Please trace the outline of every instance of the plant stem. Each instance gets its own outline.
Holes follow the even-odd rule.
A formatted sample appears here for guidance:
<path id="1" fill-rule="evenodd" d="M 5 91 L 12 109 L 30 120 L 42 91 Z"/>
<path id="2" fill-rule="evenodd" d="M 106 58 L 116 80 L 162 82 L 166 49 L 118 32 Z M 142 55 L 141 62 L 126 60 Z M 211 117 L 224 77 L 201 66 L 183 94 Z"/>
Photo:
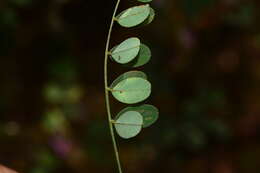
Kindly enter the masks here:
<path id="1" fill-rule="evenodd" d="M 118 169 L 119 173 L 122 173 L 122 169 L 121 167 L 119 155 L 116 141 L 113 127 L 111 114 L 109 98 L 109 90 L 107 89 L 108 87 L 108 73 L 107 66 L 108 62 L 109 50 L 110 40 L 114 23 L 115 22 L 115 18 L 119 4 L 120 4 L 120 0 L 117 0 L 110 25 L 110 26 L 107 38 L 106 45 L 105 55 L 104 62 L 104 78 L 105 96 L 106 106 L 108 119 L 110 131 L 112 139 L 113 146 L 116 158 Z"/>

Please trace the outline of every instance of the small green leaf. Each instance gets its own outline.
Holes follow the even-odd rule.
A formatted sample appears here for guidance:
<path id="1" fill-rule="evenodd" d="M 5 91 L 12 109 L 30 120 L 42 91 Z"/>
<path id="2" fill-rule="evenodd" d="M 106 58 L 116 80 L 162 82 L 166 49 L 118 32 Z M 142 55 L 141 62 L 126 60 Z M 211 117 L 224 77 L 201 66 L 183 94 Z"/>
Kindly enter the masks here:
<path id="1" fill-rule="evenodd" d="M 151 0 L 137 0 L 140 2 L 147 3 L 153 1 Z"/>
<path id="2" fill-rule="evenodd" d="M 139 53 L 138 54 L 136 58 L 128 64 L 126 65 L 133 67 L 139 67 L 146 64 L 147 63 L 148 63 L 151 57 L 151 52 L 148 46 L 147 46 L 143 44 L 141 44 Z"/>
<path id="3" fill-rule="evenodd" d="M 149 24 L 153 21 L 155 17 L 155 13 L 154 9 L 150 7 L 150 12 L 148 18 L 141 24 L 144 25 L 148 25 Z"/>
<path id="4" fill-rule="evenodd" d="M 146 20 L 150 13 L 150 8 L 149 4 L 145 4 L 147 5 L 142 5 L 133 7 L 126 10 L 122 12 L 116 17 L 119 24 L 124 27 L 132 27 L 136 26 L 140 24 Z"/>
<path id="5" fill-rule="evenodd" d="M 130 104 L 132 104 L 140 102 L 144 100 L 150 96 L 151 92 L 151 86 L 150 82 L 145 79 L 138 77 L 131 77 L 121 81 L 112 88 L 112 95 L 119 101 L 123 103 Z"/>
<path id="6" fill-rule="evenodd" d="M 111 49 L 111 55 L 113 59 L 114 60 L 119 63 L 122 64 L 128 63 L 129 62 L 135 58 L 137 56 L 140 49 L 140 44 L 141 44 L 139 39 L 135 37 L 132 37 L 122 42 L 122 43 L 115 47 Z"/>
<path id="7" fill-rule="evenodd" d="M 132 77 L 139 77 L 144 79 L 148 79 L 147 78 L 146 74 L 140 71 L 130 71 L 128 72 L 127 72 L 121 75 L 113 81 L 111 85 L 109 86 L 112 88 L 113 88 L 120 82 L 125 79 Z"/>
<path id="8" fill-rule="evenodd" d="M 143 122 L 143 118 L 139 112 L 133 111 L 128 111 L 123 114 L 115 120 L 114 124 L 116 131 L 120 137 L 124 138 L 126 139 L 131 138 L 135 136 L 141 131 Z"/>
<path id="9" fill-rule="evenodd" d="M 159 112 L 157 108 L 151 105 L 145 104 L 143 105 L 142 105 L 134 107 L 127 107 L 122 110 L 117 114 L 116 119 L 126 112 L 129 111 L 136 111 L 140 113 L 143 117 L 143 128 L 149 127 L 150 126 L 157 121 L 159 114 Z"/>

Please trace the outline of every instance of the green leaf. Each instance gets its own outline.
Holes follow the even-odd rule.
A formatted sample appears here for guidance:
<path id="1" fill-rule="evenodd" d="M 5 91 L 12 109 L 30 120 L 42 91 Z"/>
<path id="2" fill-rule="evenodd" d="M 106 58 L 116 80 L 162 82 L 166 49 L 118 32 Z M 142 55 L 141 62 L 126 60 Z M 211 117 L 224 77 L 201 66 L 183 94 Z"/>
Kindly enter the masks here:
<path id="1" fill-rule="evenodd" d="M 122 12 L 116 17 L 119 24 L 124 27 L 132 27 L 136 26 L 140 24 L 146 20 L 150 13 L 150 8 L 149 4 L 145 4 L 147 5 L 142 5 L 133 7 L 126 10 Z"/>
<path id="2" fill-rule="evenodd" d="M 146 74 L 140 71 L 130 71 L 128 72 L 127 72 L 121 75 L 113 81 L 111 85 L 109 86 L 112 88 L 113 88 L 120 82 L 125 79 L 132 77 L 139 77 L 144 79 L 148 79 L 147 78 Z"/>
<path id="3" fill-rule="evenodd" d="M 153 1 L 151 0 L 137 0 L 140 2 L 147 3 Z"/>
<path id="4" fill-rule="evenodd" d="M 126 112 L 129 111 L 136 111 L 140 113 L 143 117 L 143 128 L 149 127 L 150 126 L 157 121 L 159 114 L 159 112 L 157 108 L 152 105 L 151 105 L 146 104 L 142 105 L 134 107 L 127 107 L 122 110 L 117 114 L 116 119 Z"/>
<path id="5" fill-rule="evenodd" d="M 128 63 L 129 62 L 135 58 L 137 56 L 140 49 L 140 46 L 141 44 L 139 39 L 135 37 L 132 37 L 122 42 L 122 43 L 115 47 L 111 49 L 111 55 L 113 59 L 114 60 L 119 63 L 122 64 Z"/>
<path id="6" fill-rule="evenodd" d="M 128 64 L 126 65 L 133 67 L 139 67 L 146 64 L 147 63 L 148 63 L 151 58 L 151 52 L 149 48 L 149 47 L 143 44 L 141 44 L 139 53 L 138 54 L 136 58 Z"/>
<path id="7" fill-rule="evenodd" d="M 138 77 L 131 77 L 121 81 L 112 88 L 112 95 L 119 101 L 123 103 L 130 104 L 132 104 L 140 102 L 144 100 L 150 96 L 151 92 L 151 86 L 150 82 L 145 79 Z"/>
<path id="8" fill-rule="evenodd" d="M 150 7 L 150 12 L 148 18 L 141 24 L 144 25 L 148 25 L 149 24 L 153 21 L 155 17 L 155 13 L 154 9 Z"/>
<path id="9" fill-rule="evenodd" d="M 133 111 L 128 111 L 123 114 L 115 120 L 114 124 L 116 131 L 120 137 L 124 138 L 126 139 L 131 138 L 135 136 L 141 131 L 143 122 L 143 118 L 139 112 Z"/>

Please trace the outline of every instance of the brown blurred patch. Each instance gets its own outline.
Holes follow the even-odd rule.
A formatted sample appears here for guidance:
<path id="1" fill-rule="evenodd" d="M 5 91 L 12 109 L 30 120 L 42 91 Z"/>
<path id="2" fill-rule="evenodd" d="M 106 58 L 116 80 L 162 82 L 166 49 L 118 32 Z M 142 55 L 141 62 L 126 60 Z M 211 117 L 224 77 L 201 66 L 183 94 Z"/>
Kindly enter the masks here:
<path id="1" fill-rule="evenodd" d="M 17 172 L 5 167 L 2 165 L 0 165 L 0 173 L 17 173 Z"/>

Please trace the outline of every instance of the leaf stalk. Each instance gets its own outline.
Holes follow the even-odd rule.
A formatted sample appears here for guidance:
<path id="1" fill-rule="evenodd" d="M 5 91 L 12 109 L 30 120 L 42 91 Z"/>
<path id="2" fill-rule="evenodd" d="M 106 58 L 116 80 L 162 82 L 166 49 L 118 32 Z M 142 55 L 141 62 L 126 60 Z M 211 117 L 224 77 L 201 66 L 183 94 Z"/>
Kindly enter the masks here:
<path id="1" fill-rule="evenodd" d="M 114 26 L 115 18 L 120 2 L 120 0 L 117 0 L 114 10 L 110 25 L 109 30 L 107 37 L 105 54 L 104 61 L 104 82 L 105 98 L 107 114 L 109 126 L 113 146 L 118 168 L 119 173 L 122 173 L 122 170 L 119 155 L 118 149 L 115 137 L 113 125 L 113 120 L 111 114 L 110 104 L 109 100 L 108 79 L 108 58 L 110 54 L 109 50 L 110 42 L 113 26 Z"/>

